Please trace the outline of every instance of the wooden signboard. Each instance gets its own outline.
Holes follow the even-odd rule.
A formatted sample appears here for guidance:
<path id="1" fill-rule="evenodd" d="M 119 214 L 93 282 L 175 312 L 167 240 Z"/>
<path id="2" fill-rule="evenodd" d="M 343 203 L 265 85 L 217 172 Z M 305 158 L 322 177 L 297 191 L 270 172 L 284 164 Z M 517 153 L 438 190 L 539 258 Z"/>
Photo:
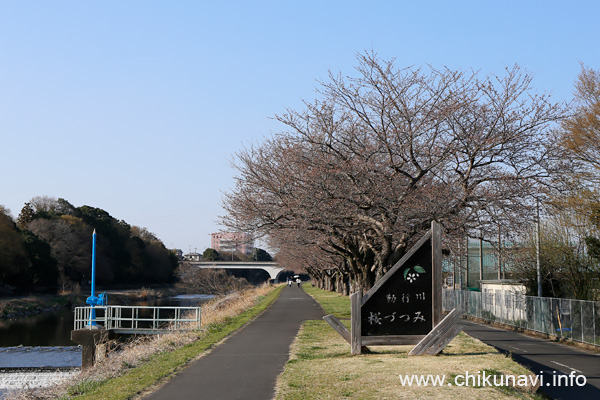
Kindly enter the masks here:
<path id="1" fill-rule="evenodd" d="M 352 354 L 360 354 L 363 346 L 376 345 L 402 345 L 435 342 L 429 336 L 442 319 L 442 269 L 441 226 L 433 221 L 431 229 L 363 296 L 360 291 L 351 295 L 351 322 L 352 328 L 350 332 L 331 315 L 324 318 L 351 344 Z M 435 336 L 454 337 L 459 331 L 453 328 L 451 333 L 441 335 L 438 331 Z"/>
<path id="2" fill-rule="evenodd" d="M 362 336 L 417 335 L 426 335 L 433 327 L 433 306 L 432 279 L 431 239 L 426 239 L 412 256 L 396 270 L 388 274 L 372 289 L 362 298 L 361 317 Z"/>

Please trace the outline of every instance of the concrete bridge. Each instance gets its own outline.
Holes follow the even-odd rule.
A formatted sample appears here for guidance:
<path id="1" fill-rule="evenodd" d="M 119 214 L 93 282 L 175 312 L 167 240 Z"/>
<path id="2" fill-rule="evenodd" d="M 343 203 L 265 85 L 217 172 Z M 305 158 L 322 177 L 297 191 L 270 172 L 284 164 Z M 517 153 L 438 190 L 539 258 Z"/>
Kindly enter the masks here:
<path id="1" fill-rule="evenodd" d="M 213 261 L 200 262 L 194 261 L 188 261 L 189 264 L 199 268 L 210 269 L 261 269 L 269 273 L 270 279 L 277 280 L 279 275 L 285 268 L 281 267 L 275 262 L 244 262 L 222 261 L 217 262 Z"/>

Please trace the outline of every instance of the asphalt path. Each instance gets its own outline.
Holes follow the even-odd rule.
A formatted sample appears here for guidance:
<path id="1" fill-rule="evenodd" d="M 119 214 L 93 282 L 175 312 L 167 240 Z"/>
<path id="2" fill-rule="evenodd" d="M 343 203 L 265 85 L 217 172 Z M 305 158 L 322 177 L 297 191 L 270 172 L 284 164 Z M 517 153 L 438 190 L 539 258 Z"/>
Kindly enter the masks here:
<path id="1" fill-rule="evenodd" d="M 497 328 L 468 321 L 462 321 L 465 325 L 464 331 L 468 334 L 497 349 L 504 353 L 511 353 L 514 360 L 527 367 L 535 374 L 543 376 L 541 391 L 548 396 L 554 399 L 575 399 L 579 400 L 600 399 L 600 354 L 587 351 L 563 344 L 530 336 L 516 332 Z M 587 382 L 585 386 L 578 386 L 574 377 L 581 375 L 586 377 Z M 580 377 L 578 383 L 584 383 Z M 567 375 L 568 379 L 563 377 Z"/>
<path id="2" fill-rule="evenodd" d="M 276 378 L 282 371 L 289 357 L 290 346 L 296 336 L 303 320 L 321 319 L 324 314 L 319 304 L 295 284 L 291 287 L 285 287 L 278 298 L 268 309 L 209 353 L 187 367 L 158 390 L 143 398 L 149 400 L 202 399 L 225 399 L 229 400 L 242 399 L 250 400 L 255 399 L 265 400 L 274 398 Z"/>

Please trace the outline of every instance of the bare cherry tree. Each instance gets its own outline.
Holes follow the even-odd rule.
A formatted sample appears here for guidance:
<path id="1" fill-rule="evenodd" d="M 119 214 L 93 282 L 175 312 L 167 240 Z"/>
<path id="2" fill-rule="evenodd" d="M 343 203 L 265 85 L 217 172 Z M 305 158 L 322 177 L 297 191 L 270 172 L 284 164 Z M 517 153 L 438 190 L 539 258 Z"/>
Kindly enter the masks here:
<path id="1" fill-rule="evenodd" d="M 316 263 L 313 270 L 338 272 L 349 280 L 351 290 L 370 288 L 406 251 L 434 220 L 443 224 L 447 231 L 479 231 L 494 223 L 515 224 L 531 201 L 527 198 L 550 179 L 557 158 L 551 124 L 563 117 L 564 107 L 550 102 L 548 96 L 535 94 L 531 87 L 531 78 L 515 66 L 500 77 L 435 68 L 396 68 L 393 61 L 383 61 L 373 54 L 359 55 L 358 78 L 332 74 L 319 88 L 319 97 L 300 111 L 290 110 L 275 118 L 288 127 L 287 131 L 238 152 L 235 165 L 239 172 L 235 190 L 225 195 L 224 206 L 228 213 L 223 219 L 226 225 L 270 237 L 293 238 L 294 253 L 300 259 L 328 260 L 338 264 Z"/>

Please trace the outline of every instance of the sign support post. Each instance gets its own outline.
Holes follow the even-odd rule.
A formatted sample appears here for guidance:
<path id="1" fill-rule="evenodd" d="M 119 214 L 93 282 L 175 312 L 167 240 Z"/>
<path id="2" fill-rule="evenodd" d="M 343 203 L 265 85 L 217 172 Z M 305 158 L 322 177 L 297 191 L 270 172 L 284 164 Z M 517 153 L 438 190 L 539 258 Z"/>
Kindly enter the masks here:
<path id="1" fill-rule="evenodd" d="M 361 324 L 362 291 L 359 290 L 350 296 L 351 302 L 351 354 L 361 354 L 362 345 Z"/>

